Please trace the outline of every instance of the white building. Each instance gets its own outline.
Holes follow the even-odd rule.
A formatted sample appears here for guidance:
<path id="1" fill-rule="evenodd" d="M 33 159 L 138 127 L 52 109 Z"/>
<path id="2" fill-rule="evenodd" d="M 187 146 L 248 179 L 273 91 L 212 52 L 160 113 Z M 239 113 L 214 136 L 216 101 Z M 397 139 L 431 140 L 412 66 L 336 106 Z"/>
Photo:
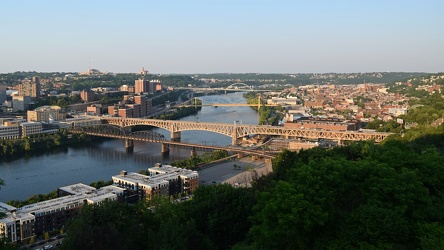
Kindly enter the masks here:
<path id="1" fill-rule="evenodd" d="M 149 173 L 151 177 L 162 177 L 170 182 L 170 186 L 172 184 L 170 175 L 177 179 L 177 175 L 180 179 L 179 192 L 192 192 L 196 189 L 198 185 L 199 175 L 197 171 L 185 169 L 174 167 L 170 165 L 163 165 L 157 162 L 154 167 L 148 169 Z M 170 193 L 175 191 L 170 189 Z"/>
<path id="2" fill-rule="evenodd" d="M 9 122 L 4 122 L 0 124 L 0 139 L 16 139 L 20 138 L 20 126 L 18 122 L 13 122 L 7 121 Z"/>
<path id="3" fill-rule="evenodd" d="M 113 201 L 118 200 L 118 196 L 123 195 L 124 190 L 117 187 L 105 187 L 98 189 L 92 187 L 86 188 L 84 184 L 75 184 L 70 186 L 59 188 L 65 190 L 74 190 L 78 187 L 77 192 L 73 191 L 73 194 L 45 201 L 24 206 L 20 208 L 16 208 L 0 202 L 0 211 L 5 212 L 7 217 L 0 219 L 0 237 L 6 238 L 13 242 L 21 242 L 29 240 L 32 236 L 41 235 L 48 231 L 52 231 L 56 229 L 60 229 L 69 219 L 74 218 L 84 204 L 99 204 L 105 201 Z"/>
<path id="4" fill-rule="evenodd" d="M 34 134 L 38 134 L 42 133 L 42 123 L 38 122 L 22 122 L 21 124 L 20 122 L 21 130 L 21 137 L 23 138 Z"/>
<path id="5" fill-rule="evenodd" d="M 143 199 L 144 198 L 150 200 L 156 195 L 162 195 L 169 196 L 169 182 L 161 178 L 157 178 L 137 173 L 132 172 L 128 173 L 122 170 L 119 175 L 112 176 L 113 184 L 124 188 L 138 195 L 139 199 Z"/>
<path id="6" fill-rule="evenodd" d="M 71 118 L 67 119 L 63 122 L 60 123 L 63 123 L 68 124 L 70 128 L 76 128 L 88 126 L 93 126 L 100 125 L 101 123 L 101 119 L 100 121 L 99 117 L 91 118 L 81 117 L 77 117 L 79 118 Z"/>

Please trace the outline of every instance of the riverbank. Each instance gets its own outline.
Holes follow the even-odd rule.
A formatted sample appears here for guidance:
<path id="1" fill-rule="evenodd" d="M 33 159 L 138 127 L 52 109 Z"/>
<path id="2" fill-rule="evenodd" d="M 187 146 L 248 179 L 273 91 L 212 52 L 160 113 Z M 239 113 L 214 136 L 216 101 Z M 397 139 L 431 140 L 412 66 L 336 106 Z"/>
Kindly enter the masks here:
<path id="1" fill-rule="evenodd" d="M 172 148 L 169 154 L 161 154 L 161 144 L 137 141 L 133 141 L 135 145 L 133 154 L 126 153 L 124 140 L 112 139 L 107 139 L 88 143 L 80 143 L 74 146 L 66 146 L 57 148 L 47 149 L 33 153 L 27 152 L 7 160 L 0 156 L 0 176 L 5 182 L 0 191 L 0 201 L 19 200 L 25 200 L 29 197 L 36 194 L 45 194 L 62 186 L 66 186 L 75 183 L 83 183 L 88 184 L 98 180 L 108 180 L 122 170 L 130 172 L 137 172 L 148 168 L 159 162 L 169 164 L 177 160 L 189 159 L 191 151 L 182 149 Z M 231 123 L 235 120 L 242 120 L 242 124 L 257 124 L 258 118 L 257 113 L 249 107 L 218 107 L 204 106 L 198 114 L 178 119 L 184 121 L 212 122 L 219 123 Z M 196 130 L 181 131 L 181 141 L 190 143 L 225 146 L 231 144 L 231 137 L 213 132 Z M 240 92 L 200 97 L 204 103 L 245 103 L 245 99 Z M 167 138 L 171 135 L 166 129 L 153 128 L 152 131 L 162 134 Z"/>

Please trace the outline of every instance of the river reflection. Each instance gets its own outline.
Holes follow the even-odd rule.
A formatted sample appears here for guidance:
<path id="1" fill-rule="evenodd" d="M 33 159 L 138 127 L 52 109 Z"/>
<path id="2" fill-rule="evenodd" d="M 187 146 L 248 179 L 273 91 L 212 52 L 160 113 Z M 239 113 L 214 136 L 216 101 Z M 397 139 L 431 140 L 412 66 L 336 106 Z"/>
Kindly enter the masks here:
<path id="1" fill-rule="evenodd" d="M 59 187 L 81 182 L 87 184 L 100 180 L 110 180 L 112 175 L 118 174 L 120 170 L 137 171 L 151 167 L 157 162 L 170 163 L 175 160 L 186 159 L 191 155 L 189 151 L 172 148 L 168 155 L 161 155 L 161 144 L 135 141 L 134 153 L 126 154 L 124 141 L 113 139 L 86 145 L 53 149 L 47 151 L 27 155 L 17 159 L 0 159 L 0 179 L 5 180 L 5 186 L 1 187 L 0 194 L 0 201 L 5 202 L 9 200 L 22 200 L 34 194 L 47 193 Z M 256 112 L 249 107 L 203 107 L 201 111 L 196 115 L 183 118 L 180 120 L 207 122 L 231 123 L 242 120 L 243 124 L 257 124 L 258 118 Z M 231 138 L 224 135 L 203 131 L 185 131 L 181 133 L 182 142 L 199 143 L 210 145 L 227 145 L 231 144 Z M 202 97 L 204 103 L 246 103 L 241 93 L 233 93 L 228 95 L 208 96 Z M 169 138 L 169 132 L 161 129 L 154 129 L 158 132 Z"/>

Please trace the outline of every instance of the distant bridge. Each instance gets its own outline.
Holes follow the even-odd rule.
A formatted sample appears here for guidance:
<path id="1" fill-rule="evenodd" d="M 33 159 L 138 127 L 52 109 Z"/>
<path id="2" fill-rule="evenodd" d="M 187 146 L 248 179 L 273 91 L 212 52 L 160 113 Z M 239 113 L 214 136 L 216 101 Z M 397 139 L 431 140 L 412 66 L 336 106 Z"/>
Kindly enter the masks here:
<path id="1" fill-rule="evenodd" d="M 276 91 L 278 90 L 268 89 L 254 89 L 244 83 L 235 83 L 225 88 L 218 88 L 198 87 L 180 87 L 176 89 L 183 89 L 197 91 L 223 91 L 228 92 L 226 91 L 243 92 L 249 91 L 260 92 L 271 92 Z M 238 88 L 234 87 L 237 85 L 244 86 L 243 88 Z M 246 89 L 245 87 L 246 85 Z"/>
<path id="2" fill-rule="evenodd" d="M 263 104 L 261 101 L 261 97 L 262 96 L 258 95 L 258 100 L 257 104 L 255 103 L 247 104 L 249 103 L 220 103 L 196 104 L 196 99 L 198 99 L 199 98 L 194 98 L 194 105 L 191 100 L 185 102 L 178 105 L 172 106 L 177 108 L 184 107 L 194 107 L 209 106 L 220 107 L 224 106 L 233 107 L 237 107 L 246 106 L 250 107 L 254 106 L 258 107 L 258 111 L 259 110 L 261 106 L 278 106 L 278 104 Z"/>

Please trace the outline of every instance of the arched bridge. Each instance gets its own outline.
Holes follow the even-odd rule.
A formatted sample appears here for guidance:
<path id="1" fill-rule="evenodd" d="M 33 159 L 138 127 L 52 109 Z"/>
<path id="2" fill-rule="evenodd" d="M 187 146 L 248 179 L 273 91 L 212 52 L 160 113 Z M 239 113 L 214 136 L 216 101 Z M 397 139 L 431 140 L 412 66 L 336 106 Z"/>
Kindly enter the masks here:
<path id="1" fill-rule="evenodd" d="M 103 124 L 101 125 L 86 127 L 82 127 L 70 129 L 71 132 L 78 133 L 84 133 L 89 135 L 121 139 L 125 139 L 126 148 L 131 150 L 134 146 L 133 141 L 136 140 L 140 141 L 162 143 L 162 152 L 168 152 L 170 147 L 174 147 L 178 148 L 191 150 L 194 155 L 196 150 L 205 151 L 210 151 L 220 150 L 237 153 L 259 156 L 259 157 L 272 158 L 275 156 L 274 152 L 263 151 L 259 150 L 253 150 L 231 147 L 215 146 L 187 143 L 168 141 L 166 139 L 162 134 L 150 131 L 143 131 L 131 132 L 123 128 L 116 125 Z"/>
<path id="2" fill-rule="evenodd" d="M 312 139 L 324 138 L 325 139 L 340 141 L 348 141 L 371 140 L 376 142 L 380 142 L 390 135 L 390 133 L 374 132 L 342 131 L 332 131 L 305 129 L 293 129 L 276 126 L 246 125 L 217 123 L 207 123 L 186 121 L 166 120 L 131 118 L 106 117 L 101 119 L 104 124 L 116 125 L 124 128 L 139 125 L 146 125 L 161 128 L 170 131 L 171 135 L 171 140 L 180 140 L 180 132 L 188 130 L 203 130 L 222 134 L 232 138 L 232 144 L 235 145 L 238 138 L 241 138 L 252 134 L 271 135 L 282 136 L 287 138 L 292 137 Z"/>
<path id="3" fill-rule="evenodd" d="M 74 129 L 71 129 L 71 132 L 80 133 L 84 133 L 95 136 L 103 136 L 112 138 L 133 140 L 137 140 L 149 142 L 157 142 L 157 143 L 166 141 L 166 138 L 161 134 L 156 132 L 148 131 L 139 131 L 133 132 L 126 130 L 126 129 L 116 125 L 106 124 L 101 125 L 85 127 L 78 127 Z"/>
<path id="4" fill-rule="evenodd" d="M 242 89 L 246 89 L 250 91 L 254 91 L 255 90 L 248 85 L 244 83 L 234 83 L 230 85 L 225 88 L 225 91 L 235 89 L 239 89 L 237 88 L 233 88 L 236 86 L 240 86 L 244 88 Z"/>

